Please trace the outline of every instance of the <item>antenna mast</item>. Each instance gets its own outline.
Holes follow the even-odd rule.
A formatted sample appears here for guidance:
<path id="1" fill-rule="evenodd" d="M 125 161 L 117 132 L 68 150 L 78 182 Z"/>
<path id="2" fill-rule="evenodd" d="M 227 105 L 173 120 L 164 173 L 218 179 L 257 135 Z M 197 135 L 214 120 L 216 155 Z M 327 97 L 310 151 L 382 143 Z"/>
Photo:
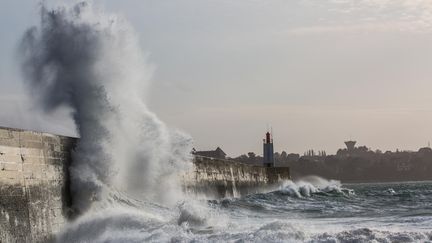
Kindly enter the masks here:
<path id="1" fill-rule="evenodd" d="M 273 143 L 273 141 L 274 135 L 272 126 L 270 127 L 271 131 L 271 138 L 273 139 L 271 139 Z"/>

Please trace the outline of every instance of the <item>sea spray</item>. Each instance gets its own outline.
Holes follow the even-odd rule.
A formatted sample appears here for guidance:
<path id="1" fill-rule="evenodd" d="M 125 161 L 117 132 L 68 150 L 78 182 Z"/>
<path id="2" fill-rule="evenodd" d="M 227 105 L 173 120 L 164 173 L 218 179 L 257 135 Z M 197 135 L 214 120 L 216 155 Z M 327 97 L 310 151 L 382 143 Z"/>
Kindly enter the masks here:
<path id="1" fill-rule="evenodd" d="M 22 43 L 23 68 L 32 91 L 37 97 L 42 108 L 49 111 L 66 106 L 71 107 L 81 139 L 74 155 L 72 174 L 75 204 L 83 215 L 67 225 L 57 237 L 58 242 L 242 242 L 423 242 L 431 241 L 432 235 L 430 228 L 432 222 L 430 203 L 432 199 L 432 183 L 379 185 L 351 185 L 346 189 L 336 181 L 329 181 L 317 178 L 306 178 L 300 181 L 289 182 L 276 191 L 229 199 L 229 203 L 216 203 L 208 208 L 205 201 L 181 200 L 177 207 L 165 206 L 182 199 L 174 173 L 183 167 L 188 159 L 190 138 L 180 133 L 171 131 L 150 112 L 142 99 L 147 89 L 151 71 L 140 54 L 136 37 L 132 29 L 120 18 L 93 11 L 90 5 L 82 3 L 69 8 L 62 8 L 51 11 L 42 6 L 41 25 L 28 31 Z M 355 190 L 349 197 L 338 193 L 338 189 Z M 391 196 L 384 192 L 392 187 L 397 194 Z M 285 193 L 292 189 L 294 194 Z"/>
<path id="2" fill-rule="evenodd" d="M 31 91 L 41 107 L 47 112 L 64 107 L 70 107 L 80 138 L 73 155 L 73 162 L 70 169 L 74 208 L 81 213 L 96 205 L 107 206 L 118 191 L 129 196 L 163 204 L 173 205 L 182 198 L 180 184 L 177 180 L 178 172 L 188 167 L 191 138 L 180 132 L 169 129 L 146 106 L 144 98 L 147 92 L 153 68 L 148 65 L 139 46 L 137 35 L 127 22 L 119 16 L 106 14 L 93 9 L 92 5 L 86 2 L 82 2 L 69 7 L 61 7 L 51 10 L 42 4 L 40 25 L 29 29 L 23 38 L 21 46 L 22 68 Z"/>
<path id="3" fill-rule="evenodd" d="M 343 194 L 347 195 L 351 195 L 355 193 L 354 191 L 346 188 L 343 188 L 340 181 L 334 180 L 327 180 L 323 178 L 316 176 L 308 176 L 299 179 L 295 181 L 290 180 L 282 182 L 280 186 L 278 191 L 292 196 L 299 197 L 309 197 L 313 194 L 318 193 L 327 193 L 331 192 Z"/>

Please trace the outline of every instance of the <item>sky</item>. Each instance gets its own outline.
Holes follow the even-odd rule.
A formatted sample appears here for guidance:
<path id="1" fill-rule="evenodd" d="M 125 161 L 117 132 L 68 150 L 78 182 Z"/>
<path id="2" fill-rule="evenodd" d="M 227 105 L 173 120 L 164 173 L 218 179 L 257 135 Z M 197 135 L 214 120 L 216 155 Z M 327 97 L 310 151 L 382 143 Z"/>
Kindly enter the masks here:
<path id="1" fill-rule="evenodd" d="M 262 139 L 268 127 L 273 127 L 275 150 L 301 154 L 308 149 L 323 150 L 333 155 L 345 140 L 352 139 L 375 150 L 416 150 L 427 145 L 432 138 L 432 0 L 427 0 L 166 0 L 94 0 L 95 5 L 107 12 L 114 12 L 126 18 L 137 31 L 144 54 L 155 68 L 150 94 L 145 98 L 153 111 L 171 127 L 179 128 L 193 136 L 197 150 L 209 150 L 220 146 L 231 157 L 251 151 L 262 154 Z M 67 108 L 47 115 L 35 106 L 20 72 L 16 53 L 24 31 L 31 26 L 38 24 L 38 1 L 22 0 L 0 0 L 0 126 L 24 128 L 72 136 L 77 134 Z M 60 1 L 46 1 L 53 6 Z"/>

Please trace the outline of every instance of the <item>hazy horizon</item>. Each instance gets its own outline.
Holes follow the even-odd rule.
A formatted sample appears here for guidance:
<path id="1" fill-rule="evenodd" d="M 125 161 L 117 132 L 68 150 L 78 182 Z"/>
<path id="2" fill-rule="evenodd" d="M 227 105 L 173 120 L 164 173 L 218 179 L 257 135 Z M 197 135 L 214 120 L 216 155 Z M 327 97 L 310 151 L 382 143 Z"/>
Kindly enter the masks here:
<path id="1" fill-rule="evenodd" d="M 234 2 L 226 1 L 94 1 L 97 6 L 123 15 L 136 29 L 142 45 L 148 56 L 148 60 L 155 68 L 152 86 L 148 99 L 150 109 L 171 127 L 177 127 L 192 135 L 197 150 L 209 150 L 219 146 L 232 157 L 251 151 L 262 153 L 262 139 L 269 124 L 274 129 L 275 151 L 284 151 L 302 154 L 307 149 L 324 150 L 330 155 L 343 146 L 345 140 L 352 139 L 373 149 L 390 150 L 415 150 L 426 145 L 432 138 L 432 97 L 429 92 L 432 88 L 430 64 L 432 60 L 432 2 L 407 0 L 365 0 L 359 1 L 337 0 L 315 1 L 310 0 L 284 1 L 243 0 Z M 16 54 L 23 32 L 31 25 L 38 23 L 38 4 L 33 1 L 2 1 L 4 7 L 0 11 L 0 28 L 4 34 L 0 38 L 0 110 L 0 125 L 71 135 L 77 134 L 66 109 L 50 115 L 32 107 L 32 100 L 23 85 Z"/>

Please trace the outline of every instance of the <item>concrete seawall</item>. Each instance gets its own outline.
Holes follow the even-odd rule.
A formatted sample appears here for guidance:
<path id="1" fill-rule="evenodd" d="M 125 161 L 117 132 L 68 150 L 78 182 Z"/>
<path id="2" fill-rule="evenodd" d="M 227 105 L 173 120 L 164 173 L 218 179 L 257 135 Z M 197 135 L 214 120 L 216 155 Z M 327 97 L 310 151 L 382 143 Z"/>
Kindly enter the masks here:
<path id="1" fill-rule="evenodd" d="M 41 242 L 48 241 L 52 235 L 59 231 L 66 221 L 70 199 L 68 189 L 68 177 L 67 168 L 70 161 L 70 152 L 75 140 L 70 138 L 43 133 L 4 128 L 0 128 L 0 242 Z"/>
<path id="2" fill-rule="evenodd" d="M 71 197 L 69 190 L 69 183 L 68 168 L 71 162 L 71 154 L 78 139 L 44 133 L 0 127 L 0 242 L 45 242 L 50 240 L 54 234 L 60 231 L 69 218 Z M 189 192 L 202 193 L 215 198 L 244 195 L 259 192 L 282 179 L 289 179 L 289 168 L 266 168 L 238 163 L 231 161 L 200 157 L 195 157 L 193 171 L 183 177 L 184 189 Z"/>
<path id="3" fill-rule="evenodd" d="M 184 186 L 187 192 L 194 193 L 203 194 L 211 198 L 236 197 L 261 192 L 266 190 L 275 185 L 280 181 L 290 179 L 290 172 L 288 167 L 271 168 L 258 166 L 253 166 L 233 161 L 196 156 L 194 160 L 194 170 L 185 177 Z"/>

